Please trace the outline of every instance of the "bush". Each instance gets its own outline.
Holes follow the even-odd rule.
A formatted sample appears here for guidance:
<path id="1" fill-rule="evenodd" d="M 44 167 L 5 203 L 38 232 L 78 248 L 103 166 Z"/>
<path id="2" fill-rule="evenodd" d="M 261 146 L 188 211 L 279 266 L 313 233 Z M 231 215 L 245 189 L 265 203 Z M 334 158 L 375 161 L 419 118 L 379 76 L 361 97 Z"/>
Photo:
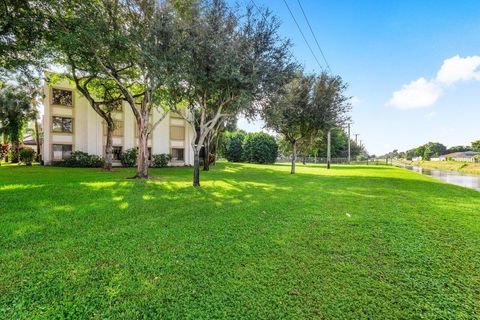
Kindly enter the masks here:
<path id="1" fill-rule="evenodd" d="M 31 166 L 33 161 L 35 157 L 35 151 L 31 148 L 28 147 L 24 147 L 20 149 L 19 152 L 20 161 L 24 163 L 25 165 L 30 166 Z"/>
<path id="2" fill-rule="evenodd" d="M 255 133 L 247 135 L 243 148 L 243 159 L 248 162 L 254 163 L 267 164 L 274 163 L 277 157 L 278 151 L 278 146 L 274 138 L 268 134 L 264 133 Z"/>
<path id="3" fill-rule="evenodd" d="M 246 135 L 242 132 L 238 131 L 237 132 L 233 132 L 226 143 L 225 154 L 226 159 L 231 162 L 238 162 L 242 161 L 243 153 L 243 143 Z"/>
<path id="4" fill-rule="evenodd" d="M 157 155 L 153 155 L 151 165 L 151 167 L 158 168 L 166 167 L 171 159 L 172 158 L 171 155 L 167 154 L 155 154 Z"/>
<path id="5" fill-rule="evenodd" d="M 136 163 L 137 157 L 137 151 L 134 147 L 123 152 L 122 153 L 120 158 L 122 166 L 127 167 L 134 167 Z"/>
<path id="6" fill-rule="evenodd" d="M 75 151 L 71 153 L 70 157 L 66 158 L 63 162 L 59 163 L 60 166 L 69 167 L 85 167 L 94 168 L 103 167 L 104 161 L 100 156 L 96 155 L 91 155 L 85 152 L 79 151 Z"/>
<path id="7" fill-rule="evenodd" d="M 9 150 L 9 145 L 7 144 L 3 144 L 1 145 L 0 146 L 0 160 L 5 159 L 6 161 L 8 156 Z"/>

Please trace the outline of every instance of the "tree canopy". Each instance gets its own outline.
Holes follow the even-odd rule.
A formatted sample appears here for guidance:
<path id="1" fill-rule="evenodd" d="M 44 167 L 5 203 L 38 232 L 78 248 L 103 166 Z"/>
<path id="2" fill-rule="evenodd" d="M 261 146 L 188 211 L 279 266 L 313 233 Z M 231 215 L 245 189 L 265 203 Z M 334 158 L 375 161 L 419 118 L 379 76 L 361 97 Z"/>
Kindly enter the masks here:
<path id="1" fill-rule="evenodd" d="M 291 145 L 292 155 L 291 174 L 295 173 L 295 166 L 297 151 L 299 147 L 305 155 L 312 152 L 312 148 L 325 132 L 344 125 L 348 119 L 348 112 L 350 108 L 349 98 L 345 94 L 347 86 L 339 76 L 333 76 L 323 72 L 318 76 L 306 75 L 298 71 L 295 76 L 274 98 L 271 102 L 264 105 L 263 116 L 267 128 L 271 129 L 282 135 Z"/>
<path id="2" fill-rule="evenodd" d="M 19 151 L 20 143 L 25 125 L 30 120 L 36 119 L 37 114 L 35 108 L 33 108 L 31 97 L 28 92 L 17 87 L 5 84 L 0 84 L 0 135 L 3 134 L 7 141 L 11 143 L 13 147 L 13 162 L 18 162 Z"/>
<path id="3" fill-rule="evenodd" d="M 181 63 L 175 67 L 181 80 L 170 84 L 170 90 L 183 104 L 171 106 L 175 111 L 185 105 L 189 111 L 185 118 L 195 130 L 196 134 L 191 144 L 195 154 L 194 175 L 194 186 L 199 186 L 199 152 L 214 129 L 223 121 L 240 113 L 251 115 L 256 112 L 257 106 L 270 99 L 273 94 L 287 82 L 295 66 L 289 54 L 289 41 L 280 37 L 278 33 L 279 21 L 267 11 L 260 15 L 249 6 L 244 14 L 233 10 L 222 0 L 193 2 L 188 8 L 184 6 L 179 14 L 184 46 L 179 54 L 182 58 Z"/>

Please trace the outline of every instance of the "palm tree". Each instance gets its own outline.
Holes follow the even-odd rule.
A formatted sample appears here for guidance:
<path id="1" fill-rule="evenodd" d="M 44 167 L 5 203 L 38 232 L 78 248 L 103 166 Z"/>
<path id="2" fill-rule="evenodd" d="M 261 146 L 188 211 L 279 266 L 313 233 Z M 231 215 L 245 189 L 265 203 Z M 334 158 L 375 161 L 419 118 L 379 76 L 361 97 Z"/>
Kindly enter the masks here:
<path id="1" fill-rule="evenodd" d="M 37 115 L 36 109 L 32 106 L 32 101 L 27 92 L 18 89 L 10 85 L 3 84 L 0 88 L 0 134 L 3 134 L 7 141 L 11 143 L 12 147 L 12 163 L 18 163 L 19 159 L 19 150 L 24 126 L 29 120 L 36 119 Z"/>

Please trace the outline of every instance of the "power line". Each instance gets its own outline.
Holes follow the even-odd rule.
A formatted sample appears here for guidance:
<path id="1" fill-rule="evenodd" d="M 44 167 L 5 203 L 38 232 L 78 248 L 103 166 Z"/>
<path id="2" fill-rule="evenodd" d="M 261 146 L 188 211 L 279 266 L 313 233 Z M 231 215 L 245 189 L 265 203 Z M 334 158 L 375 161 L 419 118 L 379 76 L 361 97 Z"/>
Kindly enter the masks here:
<path id="1" fill-rule="evenodd" d="M 312 55 L 319 66 L 322 71 L 323 69 L 323 67 L 321 65 L 314 52 L 306 38 L 300 26 L 297 21 L 286 0 L 283 0 L 283 1 L 287 8 L 290 14 L 296 25 L 309 49 Z"/>
<path id="2" fill-rule="evenodd" d="M 256 4 L 254 0 L 250 0 L 250 1 L 254 6 L 259 13 L 260 13 L 264 20 L 265 21 L 267 21 L 267 16 L 262 12 L 257 4 Z M 287 48 L 288 52 L 289 52 L 291 57 L 295 58 L 295 57 L 291 50 L 289 49 L 291 48 Z"/>
<path id="3" fill-rule="evenodd" d="M 312 35 L 319 50 L 328 69 L 329 69 L 330 73 L 332 73 L 332 71 L 328 63 L 323 51 L 320 46 L 316 36 L 311 25 L 301 4 L 300 0 L 297 0 L 298 3 L 301 9 L 303 15 L 311 32 Z"/>

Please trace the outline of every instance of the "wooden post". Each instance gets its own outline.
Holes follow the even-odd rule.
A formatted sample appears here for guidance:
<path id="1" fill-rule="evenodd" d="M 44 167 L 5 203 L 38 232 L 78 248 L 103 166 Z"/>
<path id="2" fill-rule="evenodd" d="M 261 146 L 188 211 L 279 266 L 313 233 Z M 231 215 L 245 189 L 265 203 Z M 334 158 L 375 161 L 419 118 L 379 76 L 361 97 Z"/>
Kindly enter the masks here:
<path id="1" fill-rule="evenodd" d="M 330 169 L 331 157 L 331 132 L 329 129 L 327 136 L 327 169 Z"/>

